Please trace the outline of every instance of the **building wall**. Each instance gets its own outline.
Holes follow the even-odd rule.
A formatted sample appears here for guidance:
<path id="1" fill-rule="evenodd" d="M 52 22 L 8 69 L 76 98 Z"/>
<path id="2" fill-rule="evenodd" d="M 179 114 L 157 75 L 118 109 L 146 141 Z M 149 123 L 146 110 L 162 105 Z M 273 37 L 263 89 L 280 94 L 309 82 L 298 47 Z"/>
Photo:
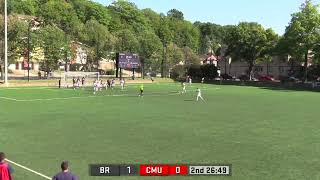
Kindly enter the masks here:
<path id="1" fill-rule="evenodd" d="M 270 75 L 274 77 L 274 78 L 278 78 L 282 76 L 288 76 L 289 70 L 293 68 L 299 68 L 300 65 L 295 63 L 294 65 L 290 62 L 286 60 L 276 57 L 274 57 L 270 63 L 265 62 L 256 64 L 253 69 L 254 73 L 255 76 L 262 75 Z M 225 74 L 226 73 L 237 77 L 240 75 L 247 74 L 248 68 L 249 70 L 249 66 L 246 62 L 242 62 L 236 61 L 229 64 L 228 60 L 223 59 L 218 62 L 218 66 L 221 70 L 221 74 Z"/>

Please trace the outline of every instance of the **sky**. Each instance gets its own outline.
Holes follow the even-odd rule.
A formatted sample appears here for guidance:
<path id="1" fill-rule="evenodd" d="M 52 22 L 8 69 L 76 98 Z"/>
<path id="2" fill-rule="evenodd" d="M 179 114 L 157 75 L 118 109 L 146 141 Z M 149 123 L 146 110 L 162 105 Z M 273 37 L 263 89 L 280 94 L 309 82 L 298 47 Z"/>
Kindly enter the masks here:
<path id="1" fill-rule="evenodd" d="M 267 28 L 271 28 L 280 35 L 284 34 L 286 26 L 287 26 L 291 19 L 291 14 L 298 11 L 304 0 L 129 0 L 134 3 L 141 9 L 150 8 L 159 13 L 165 13 L 174 8 L 183 12 L 186 20 L 193 22 L 197 21 L 214 23 L 222 25 L 235 25 L 242 21 L 257 22 Z M 108 6 L 114 0 L 92 0 Z M 312 0 L 316 4 L 320 4 L 320 0 Z"/>

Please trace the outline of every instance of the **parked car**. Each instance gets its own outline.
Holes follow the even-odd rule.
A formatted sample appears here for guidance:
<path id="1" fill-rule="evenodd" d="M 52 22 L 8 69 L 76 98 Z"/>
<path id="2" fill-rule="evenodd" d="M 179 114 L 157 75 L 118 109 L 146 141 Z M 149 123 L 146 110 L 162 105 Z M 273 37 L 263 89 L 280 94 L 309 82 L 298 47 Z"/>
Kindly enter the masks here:
<path id="1" fill-rule="evenodd" d="M 293 76 L 283 76 L 285 77 L 281 77 L 279 78 L 282 83 L 290 82 L 294 82 L 295 83 L 301 82 L 301 80 Z"/>
<path id="2" fill-rule="evenodd" d="M 225 80 L 232 80 L 233 78 L 231 75 L 227 74 L 222 74 L 221 77 Z"/>
<path id="3" fill-rule="evenodd" d="M 268 82 L 276 80 L 271 76 L 267 75 L 261 75 L 263 76 L 259 76 L 258 79 L 259 81 L 263 81 Z"/>
<path id="4" fill-rule="evenodd" d="M 250 79 L 248 75 L 243 75 L 245 74 L 238 76 L 238 80 L 239 79 L 242 81 L 249 81 Z"/>

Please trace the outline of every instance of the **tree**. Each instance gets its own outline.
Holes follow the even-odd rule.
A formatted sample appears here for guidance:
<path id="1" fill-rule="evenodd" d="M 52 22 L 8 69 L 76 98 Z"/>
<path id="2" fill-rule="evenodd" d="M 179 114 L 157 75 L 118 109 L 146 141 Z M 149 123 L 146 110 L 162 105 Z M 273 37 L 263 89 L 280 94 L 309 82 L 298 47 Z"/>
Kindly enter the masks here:
<path id="1" fill-rule="evenodd" d="M 271 29 L 265 30 L 260 24 L 254 23 L 242 22 L 237 26 L 232 28 L 229 34 L 226 38 L 228 49 L 228 54 L 232 56 L 232 59 L 236 60 L 240 60 L 248 63 L 248 75 L 251 77 L 253 73 L 253 68 L 255 64 L 259 61 L 263 61 L 271 59 L 271 51 L 277 43 L 277 35 Z"/>
<path id="2" fill-rule="evenodd" d="M 170 18 L 173 18 L 177 20 L 184 20 L 184 14 L 180 11 L 176 9 L 172 9 L 167 12 L 167 16 Z"/>
<path id="3" fill-rule="evenodd" d="M 176 44 L 172 43 L 170 43 L 167 47 L 167 60 L 166 64 L 168 69 L 170 69 L 174 66 L 178 64 L 183 63 L 185 60 L 184 52 L 182 48 L 179 48 Z"/>
<path id="4" fill-rule="evenodd" d="M 50 0 L 40 6 L 41 10 L 39 14 L 43 19 L 45 24 L 55 25 L 59 27 L 65 31 L 67 33 L 73 36 L 77 36 L 79 31 L 81 30 L 81 22 L 78 18 L 76 12 L 71 4 L 64 0 Z"/>
<path id="5" fill-rule="evenodd" d="M 96 67 L 98 66 L 98 62 L 101 58 L 106 56 L 108 52 L 112 52 L 116 48 L 117 38 L 112 35 L 107 29 L 106 27 L 95 20 L 90 20 L 86 23 L 85 28 L 85 34 L 84 39 L 82 39 L 85 43 L 91 47 L 89 50 L 89 63 L 88 65 L 89 69 L 92 69 L 92 64 L 96 65 Z"/>
<path id="6" fill-rule="evenodd" d="M 304 63 L 304 71 L 305 69 L 304 78 L 307 82 L 308 62 L 308 58 L 310 53 L 312 54 L 316 53 L 316 57 L 318 57 L 317 52 L 315 50 L 319 49 L 320 44 L 318 43 L 320 39 L 320 16 L 318 6 L 312 4 L 311 0 L 307 0 L 301 5 L 300 12 L 294 13 L 288 27 L 286 28 L 286 32 L 281 40 L 279 45 L 282 51 L 294 56 L 297 59 L 303 59 Z"/>
<path id="7" fill-rule="evenodd" d="M 200 33 L 200 42 L 199 53 L 203 54 L 207 54 L 209 52 L 213 53 L 214 52 L 220 47 L 218 46 L 223 44 L 224 32 L 224 30 L 222 26 L 215 24 L 211 23 L 207 23 L 195 22 L 194 25 L 195 26 L 199 29 Z"/>
<path id="8" fill-rule="evenodd" d="M 64 58 L 64 48 L 68 48 L 69 46 L 69 42 L 66 43 L 65 40 L 64 32 L 60 29 L 54 26 L 48 25 L 44 27 L 38 32 L 41 34 L 41 47 L 43 48 L 44 52 L 45 59 L 42 63 L 42 69 L 47 72 L 47 76 L 51 71 L 58 69 L 58 61 Z"/>
<path id="9" fill-rule="evenodd" d="M 139 33 L 145 31 L 143 30 L 151 29 L 151 26 L 147 23 L 147 19 L 144 15 L 141 10 L 139 10 L 137 6 L 133 3 L 128 1 L 122 0 L 117 0 L 119 1 L 115 1 L 107 8 L 109 9 L 113 19 L 111 23 L 112 29 L 111 27 L 112 32 L 120 31 L 123 29 L 129 29 L 135 33 Z"/>
<path id="10" fill-rule="evenodd" d="M 71 4 L 72 3 L 78 17 L 82 22 L 83 23 L 85 23 L 90 20 L 95 20 L 99 22 L 101 24 L 105 26 L 108 26 L 111 20 L 111 17 L 109 12 L 107 8 L 106 8 L 102 5 L 101 4 L 86 0 L 71 0 Z"/>
<path id="11" fill-rule="evenodd" d="M 151 57 L 156 54 L 160 53 L 160 52 L 162 45 L 161 40 L 151 31 L 146 31 L 142 33 L 141 32 L 139 40 L 140 44 L 140 58 L 142 66 L 142 75 L 144 79 L 145 65 L 145 64 L 149 65 L 152 64 L 152 60 Z"/>
<path id="12" fill-rule="evenodd" d="M 27 43 L 26 41 L 27 39 L 28 23 L 27 23 L 23 21 L 19 21 L 17 16 L 9 16 L 9 21 L 11 22 L 13 22 L 8 24 L 8 53 L 9 51 L 8 58 L 9 62 L 8 65 L 14 63 L 17 58 L 23 55 L 26 53 L 27 47 Z"/>
<path id="13" fill-rule="evenodd" d="M 9 12 L 14 11 L 16 13 L 30 15 L 35 15 L 38 11 L 38 7 L 36 3 L 36 1 L 32 0 L 23 0 L 25 1 L 17 0 L 12 0 L 8 1 L 8 10 Z"/>

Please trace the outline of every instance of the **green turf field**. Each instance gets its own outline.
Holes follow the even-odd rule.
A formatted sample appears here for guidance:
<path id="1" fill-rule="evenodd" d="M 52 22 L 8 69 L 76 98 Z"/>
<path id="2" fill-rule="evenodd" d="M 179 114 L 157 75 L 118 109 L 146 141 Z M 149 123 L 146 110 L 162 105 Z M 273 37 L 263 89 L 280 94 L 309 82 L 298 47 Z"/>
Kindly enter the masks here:
<path id="1" fill-rule="evenodd" d="M 145 98 L 138 98 L 138 85 L 129 85 L 124 92 L 119 90 L 100 92 L 94 96 L 91 89 L 80 90 L 48 88 L 22 88 L 0 89 L 0 151 L 7 152 L 7 158 L 49 176 L 53 175 L 59 171 L 59 165 L 62 160 L 69 160 L 71 164 L 71 170 L 83 180 L 113 179 L 117 180 L 156 179 L 178 179 L 251 180 L 320 179 L 320 113 L 319 108 L 320 94 L 315 92 L 276 90 L 251 87 L 206 85 L 196 84 L 187 87 L 188 92 L 185 96 L 177 93 L 181 88 L 180 84 L 168 83 L 164 84 L 145 84 Z M 101 177 L 88 177 L 88 164 L 95 163 L 123 164 L 159 163 L 164 164 L 175 164 L 179 163 L 196 164 L 216 164 L 227 163 L 233 165 L 233 177 Z M 14 166 L 15 170 L 14 176 L 16 180 L 42 180 L 39 176 Z M 196 87 L 201 87 L 206 101 L 200 103 L 195 101 Z"/>

